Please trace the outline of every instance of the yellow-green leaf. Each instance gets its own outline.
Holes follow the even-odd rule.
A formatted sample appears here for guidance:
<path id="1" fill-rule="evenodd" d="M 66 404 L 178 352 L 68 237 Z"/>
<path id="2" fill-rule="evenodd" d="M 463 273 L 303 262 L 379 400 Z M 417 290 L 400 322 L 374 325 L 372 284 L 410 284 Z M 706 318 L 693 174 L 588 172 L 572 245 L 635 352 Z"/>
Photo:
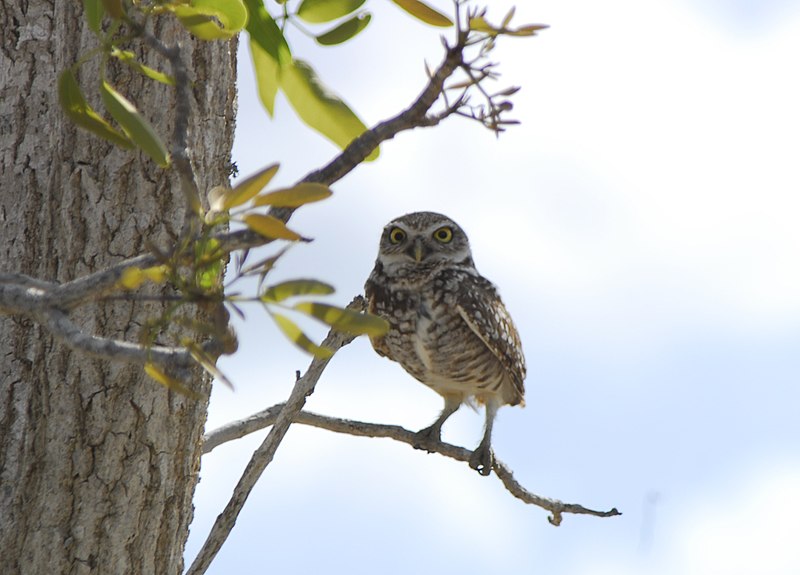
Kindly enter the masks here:
<path id="1" fill-rule="evenodd" d="M 319 44 L 328 46 L 340 44 L 349 40 L 365 29 L 371 19 L 371 14 L 364 13 L 354 16 L 331 30 L 315 37 L 316 40 Z"/>
<path id="2" fill-rule="evenodd" d="M 164 265 L 160 265 L 147 268 L 141 271 L 145 278 L 154 283 L 163 283 L 167 279 L 169 268 Z"/>
<path id="3" fill-rule="evenodd" d="M 137 289 L 146 279 L 142 269 L 135 267 L 130 267 L 125 269 L 124 269 L 117 283 L 125 289 L 130 290 Z"/>
<path id="4" fill-rule="evenodd" d="M 310 23 L 322 23 L 331 21 L 347 15 L 355 11 L 363 4 L 365 0 L 303 0 L 298 8 L 297 15 L 302 19 Z"/>
<path id="5" fill-rule="evenodd" d="M 127 65 L 134 70 L 158 82 L 169 85 L 175 85 L 175 81 L 173 77 L 142 64 L 136 60 L 134 52 L 114 48 L 110 54 L 115 57 Z"/>
<path id="6" fill-rule="evenodd" d="M 177 4 L 167 5 L 168 9 L 172 10 L 183 26 L 198 38 L 205 40 L 228 39 L 239 33 L 247 25 L 248 12 L 242 0 L 191 0 L 191 4 Z"/>
<path id="7" fill-rule="evenodd" d="M 290 229 L 280 220 L 270 215 L 250 214 L 244 217 L 245 224 L 252 230 L 270 239 L 284 239 L 294 241 L 303 240 L 304 238 Z"/>
<path id="8" fill-rule="evenodd" d="M 275 163 L 261 170 L 255 174 L 245 179 L 239 183 L 231 190 L 224 195 L 220 210 L 216 211 L 227 210 L 242 205 L 250 200 L 258 194 L 271 180 L 277 172 L 279 168 L 279 164 Z"/>
<path id="9" fill-rule="evenodd" d="M 160 265 L 143 269 L 136 267 L 131 267 L 124 269 L 117 284 L 124 289 L 131 290 L 136 289 L 142 285 L 146 280 L 156 283 L 163 283 L 167 278 L 168 270 L 167 266 Z"/>
<path id="10" fill-rule="evenodd" d="M 301 183 L 292 187 L 276 190 L 257 197 L 253 203 L 255 207 L 268 205 L 276 207 L 298 207 L 308 203 L 319 201 L 329 197 L 333 194 L 326 185 L 318 183 Z"/>
<path id="11" fill-rule="evenodd" d="M 453 22 L 445 15 L 419 0 L 391 0 L 398 6 L 419 20 L 431 25 L 441 27 L 448 27 L 453 25 Z"/>
<path id="12" fill-rule="evenodd" d="M 89 28 L 96 33 L 100 32 L 103 14 L 104 12 L 103 3 L 99 0 L 83 0 L 83 6 Z"/>
<path id="13" fill-rule="evenodd" d="M 381 318 L 371 314 L 360 313 L 350 310 L 316 302 L 303 302 L 293 305 L 296 310 L 307 314 L 341 331 L 356 335 L 368 335 L 372 337 L 377 337 L 385 334 L 389 328 L 388 323 Z"/>
<path id="14" fill-rule="evenodd" d="M 516 7 L 512 6 L 504 18 L 501 25 L 502 28 L 506 28 L 510 23 L 515 13 L 515 8 Z"/>
<path id="15" fill-rule="evenodd" d="M 135 147 L 133 143 L 125 134 L 115 129 L 104 119 L 86 102 L 76 78 L 71 70 L 66 70 L 60 75 L 58 90 L 60 104 L 69 118 L 77 125 L 119 146 L 130 149 Z"/>
<path id="16" fill-rule="evenodd" d="M 343 150 L 354 139 L 365 131 L 366 127 L 363 123 L 339 97 L 332 93 L 323 85 L 314 71 L 307 63 L 296 59 L 281 67 L 281 87 L 290 103 L 302 120 L 312 128 L 328 138 Z M 366 158 L 372 160 L 378 157 L 378 148 Z"/>
<path id="17" fill-rule="evenodd" d="M 280 85 L 280 74 L 281 62 L 291 62 L 291 52 L 281 30 L 263 5 L 263 0 L 245 0 L 249 14 L 247 28 L 250 38 L 251 52 L 256 79 L 259 98 L 270 116 L 274 115 L 274 100 Z"/>
<path id="18" fill-rule="evenodd" d="M 309 339 L 295 323 L 288 318 L 280 314 L 272 313 L 271 315 L 278 326 L 287 338 L 300 348 L 317 357 L 323 359 L 329 358 L 333 355 L 333 351 L 328 348 L 322 347 L 317 345 Z"/>
<path id="19" fill-rule="evenodd" d="M 488 34 L 494 36 L 500 35 L 517 36 L 533 36 L 537 32 L 548 28 L 550 26 L 537 24 L 521 26 L 515 29 L 508 29 L 506 23 L 499 27 L 490 24 L 482 15 L 478 15 L 469 19 L 469 25 L 470 29 Z M 513 15 L 513 11 L 509 14 Z"/>
<path id="20" fill-rule="evenodd" d="M 543 30 L 550 27 L 547 25 L 543 25 L 536 24 L 532 25 L 525 25 L 515 29 L 504 30 L 503 33 L 512 36 L 534 36 L 538 31 Z"/>
<path id="21" fill-rule="evenodd" d="M 328 295 L 334 293 L 334 289 L 331 285 L 312 279 L 300 279 L 283 282 L 269 287 L 259 297 L 260 301 L 276 303 L 283 301 L 288 298 L 293 296 L 314 294 L 315 295 Z"/>
<path id="22" fill-rule="evenodd" d="M 223 257 L 224 253 L 220 248 L 220 241 L 213 237 L 199 240 L 194 244 L 195 254 L 195 260 L 194 264 L 195 274 L 195 282 L 198 288 L 208 291 L 215 290 L 220 287 L 222 275 Z"/>
<path id="23" fill-rule="evenodd" d="M 169 165 L 169 155 L 165 146 L 150 124 L 141 116 L 135 106 L 104 80 L 100 87 L 101 97 L 106 108 L 111 115 L 120 125 L 128 137 L 160 166 L 165 167 Z"/>
<path id="24" fill-rule="evenodd" d="M 259 46 L 278 64 L 291 60 L 291 52 L 280 28 L 264 7 L 264 0 L 244 0 L 249 14 L 246 28 L 251 38 Z"/>
<path id="25" fill-rule="evenodd" d="M 274 102 L 280 83 L 280 66 L 277 60 L 273 58 L 251 37 L 250 44 L 252 60 L 253 64 L 259 98 L 262 104 L 270 116 L 274 116 Z"/>
<path id="26" fill-rule="evenodd" d="M 153 379 L 169 389 L 187 397 L 194 399 L 200 399 L 200 394 L 190 389 L 178 380 L 166 374 L 158 367 L 152 363 L 149 362 L 144 365 L 145 372 Z"/>
<path id="27" fill-rule="evenodd" d="M 481 32 L 492 34 L 496 34 L 498 30 L 490 24 L 488 22 L 483 16 L 477 16 L 470 18 L 469 23 L 470 29 Z"/>
<path id="28" fill-rule="evenodd" d="M 227 376 L 217 367 L 213 358 L 194 342 L 186 342 L 186 346 L 188 350 L 197 363 L 201 365 L 210 375 L 228 387 L 233 390 L 234 386 Z"/>

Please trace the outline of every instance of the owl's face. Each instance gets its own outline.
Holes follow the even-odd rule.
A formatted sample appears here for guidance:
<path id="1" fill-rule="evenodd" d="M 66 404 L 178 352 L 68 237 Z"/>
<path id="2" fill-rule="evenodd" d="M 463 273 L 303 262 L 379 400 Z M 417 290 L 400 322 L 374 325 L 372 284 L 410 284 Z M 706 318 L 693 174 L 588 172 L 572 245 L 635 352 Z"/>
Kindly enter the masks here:
<path id="1" fill-rule="evenodd" d="M 387 273 L 401 273 L 426 272 L 443 267 L 463 265 L 473 267 L 471 252 L 467 236 L 455 222 L 443 215 L 431 212 L 415 212 L 399 217 L 385 226 L 381 237 L 378 259 Z"/>

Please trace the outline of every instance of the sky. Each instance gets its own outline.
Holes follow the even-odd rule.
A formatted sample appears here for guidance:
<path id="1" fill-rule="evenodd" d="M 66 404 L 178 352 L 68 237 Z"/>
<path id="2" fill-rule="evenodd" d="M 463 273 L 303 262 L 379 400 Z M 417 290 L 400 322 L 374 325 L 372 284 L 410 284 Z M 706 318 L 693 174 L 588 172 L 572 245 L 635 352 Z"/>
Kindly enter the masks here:
<path id="1" fill-rule="evenodd" d="M 800 573 L 800 248 L 800 85 L 796 73 L 800 42 L 800 2 L 724 0 L 542 0 L 518 3 L 515 23 L 546 23 L 551 27 L 534 38 L 501 40 L 494 56 L 503 74 L 497 88 L 519 84 L 513 116 L 523 122 L 498 138 L 475 123 L 453 117 L 437 127 L 404 133 L 382 146 L 381 157 L 333 185 L 334 197 L 296 212 L 291 226 L 316 241 L 291 249 L 269 279 L 316 277 L 338 288 L 329 301 L 343 305 L 364 288 L 385 222 L 410 211 L 431 210 L 445 213 L 466 229 L 478 269 L 496 284 L 521 334 L 528 365 L 526 408 L 501 408 L 495 425 L 494 452 L 527 488 L 540 495 L 599 509 L 618 508 L 624 515 L 607 519 L 566 515 L 560 528 L 547 524 L 547 512 L 514 499 L 494 476 L 483 478 L 463 464 L 388 440 L 357 438 L 293 425 L 208 573 L 537 573 L 556 575 L 787 575 Z M 408 106 L 425 84 L 424 64 L 441 60 L 440 31 L 415 22 L 387 2 L 369 1 L 374 20 L 358 38 L 339 48 L 323 49 L 294 34 L 291 45 L 371 126 Z M 359 340 L 337 353 L 306 407 L 319 413 L 420 429 L 432 422 L 441 408 L 441 398 Z M 207 426 L 209 430 L 286 399 L 298 369 L 304 371 L 310 359 L 283 339 L 262 311 L 254 307 L 237 326 L 241 351 L 220 363 L 237 388 L 214 387 Z M 336 148 L 301 124 L 280 96 L 274 120 L 258 104 L 246 50 L 240 52 L 239 113 L 233 158 L 244 177 L 276 160 L 282 164 L 274 185 L 288 185 L 335 156 Z M 204 457 L 186 558 L 189 565 L 265 431 L 218 448 Z M 464 407 L 444 425 L 443 440 L 472 449 L 481 438 L 483 415 Z M 492 0 L 489 19 L 498 21 L 512 3 Z M 326 330 L 314 327 L 310 332 L 320 340 Z M 445 11 L 449 2 L 430 2 Z"/>

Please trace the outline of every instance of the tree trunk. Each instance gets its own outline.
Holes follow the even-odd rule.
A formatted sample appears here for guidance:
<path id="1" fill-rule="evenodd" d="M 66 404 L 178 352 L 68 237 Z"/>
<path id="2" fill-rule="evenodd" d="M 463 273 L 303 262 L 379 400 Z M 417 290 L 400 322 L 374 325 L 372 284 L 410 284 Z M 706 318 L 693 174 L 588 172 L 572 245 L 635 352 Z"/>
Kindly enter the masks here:
<path id="1" fill-rule="evenodd" d="M 169 391 L 143 375 L 141 367 L 88 359 L 56 343 L 43 328 L 24 319 L 0 317 L 0 566 L 3 573 L 180 573 L 199 466 L 199 439 L 205 423 L 207 400 L 193 401 Z M 80 1 L 5 0 L 0 8 L 0 272 L 18 272 L 49 281 L 68 281 L 148 250 L 148 245 L 167 246 L 180 230 L 185 210 L 176 178 L 158 167 L 143 154 L 122 150 L 72 126 L 57 102 L 57 75 L 98 43 L 85 24 Z M 236 43 L 196 42 L 165 16 L 156 23 L 155 34 L 169 45 L 179 41 L 193 81 L 193 116 L 190 122 L 189 151 L 202 190 L 227 181 L 234 124 Z M 175 108 L 174 89 L 145 79 L 128 69 L 113 65 L 108 79 L 137 105 L 167 142 L 171 135 Z M 71 317 L 91 333 L 137 341 L 140 326 L 159 309 L 138 304 L 114 302 L 81 307 Z M 97 108 L 98 57 L 80 68 L 79 79 L 88 100 Z M 149 52 L 144 63 L 169 72 L 168 64 Z"/>

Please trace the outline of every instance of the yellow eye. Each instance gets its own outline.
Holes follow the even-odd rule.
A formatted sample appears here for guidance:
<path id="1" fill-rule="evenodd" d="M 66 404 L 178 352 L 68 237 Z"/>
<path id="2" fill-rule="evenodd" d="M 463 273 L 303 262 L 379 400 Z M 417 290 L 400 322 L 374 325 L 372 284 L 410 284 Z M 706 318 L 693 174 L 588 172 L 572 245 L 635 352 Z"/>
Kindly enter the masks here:
<path id="1" fill-rule="evenodd" d="M 449 226 L 445 226 L 436 230 L 433 235 L 434 235 L 435 239 L 442 243 L 447 243 L 451 241 L 453 237 L 453 230 Z"/>
<path id="2" fill-rule="evenodd" d="M 401 228 L 395 227 L 390 230 L 389 235 L 389 239 L 392 244 L 398 244 L 402 242 L 406 238 L 406 234 Z"/>

